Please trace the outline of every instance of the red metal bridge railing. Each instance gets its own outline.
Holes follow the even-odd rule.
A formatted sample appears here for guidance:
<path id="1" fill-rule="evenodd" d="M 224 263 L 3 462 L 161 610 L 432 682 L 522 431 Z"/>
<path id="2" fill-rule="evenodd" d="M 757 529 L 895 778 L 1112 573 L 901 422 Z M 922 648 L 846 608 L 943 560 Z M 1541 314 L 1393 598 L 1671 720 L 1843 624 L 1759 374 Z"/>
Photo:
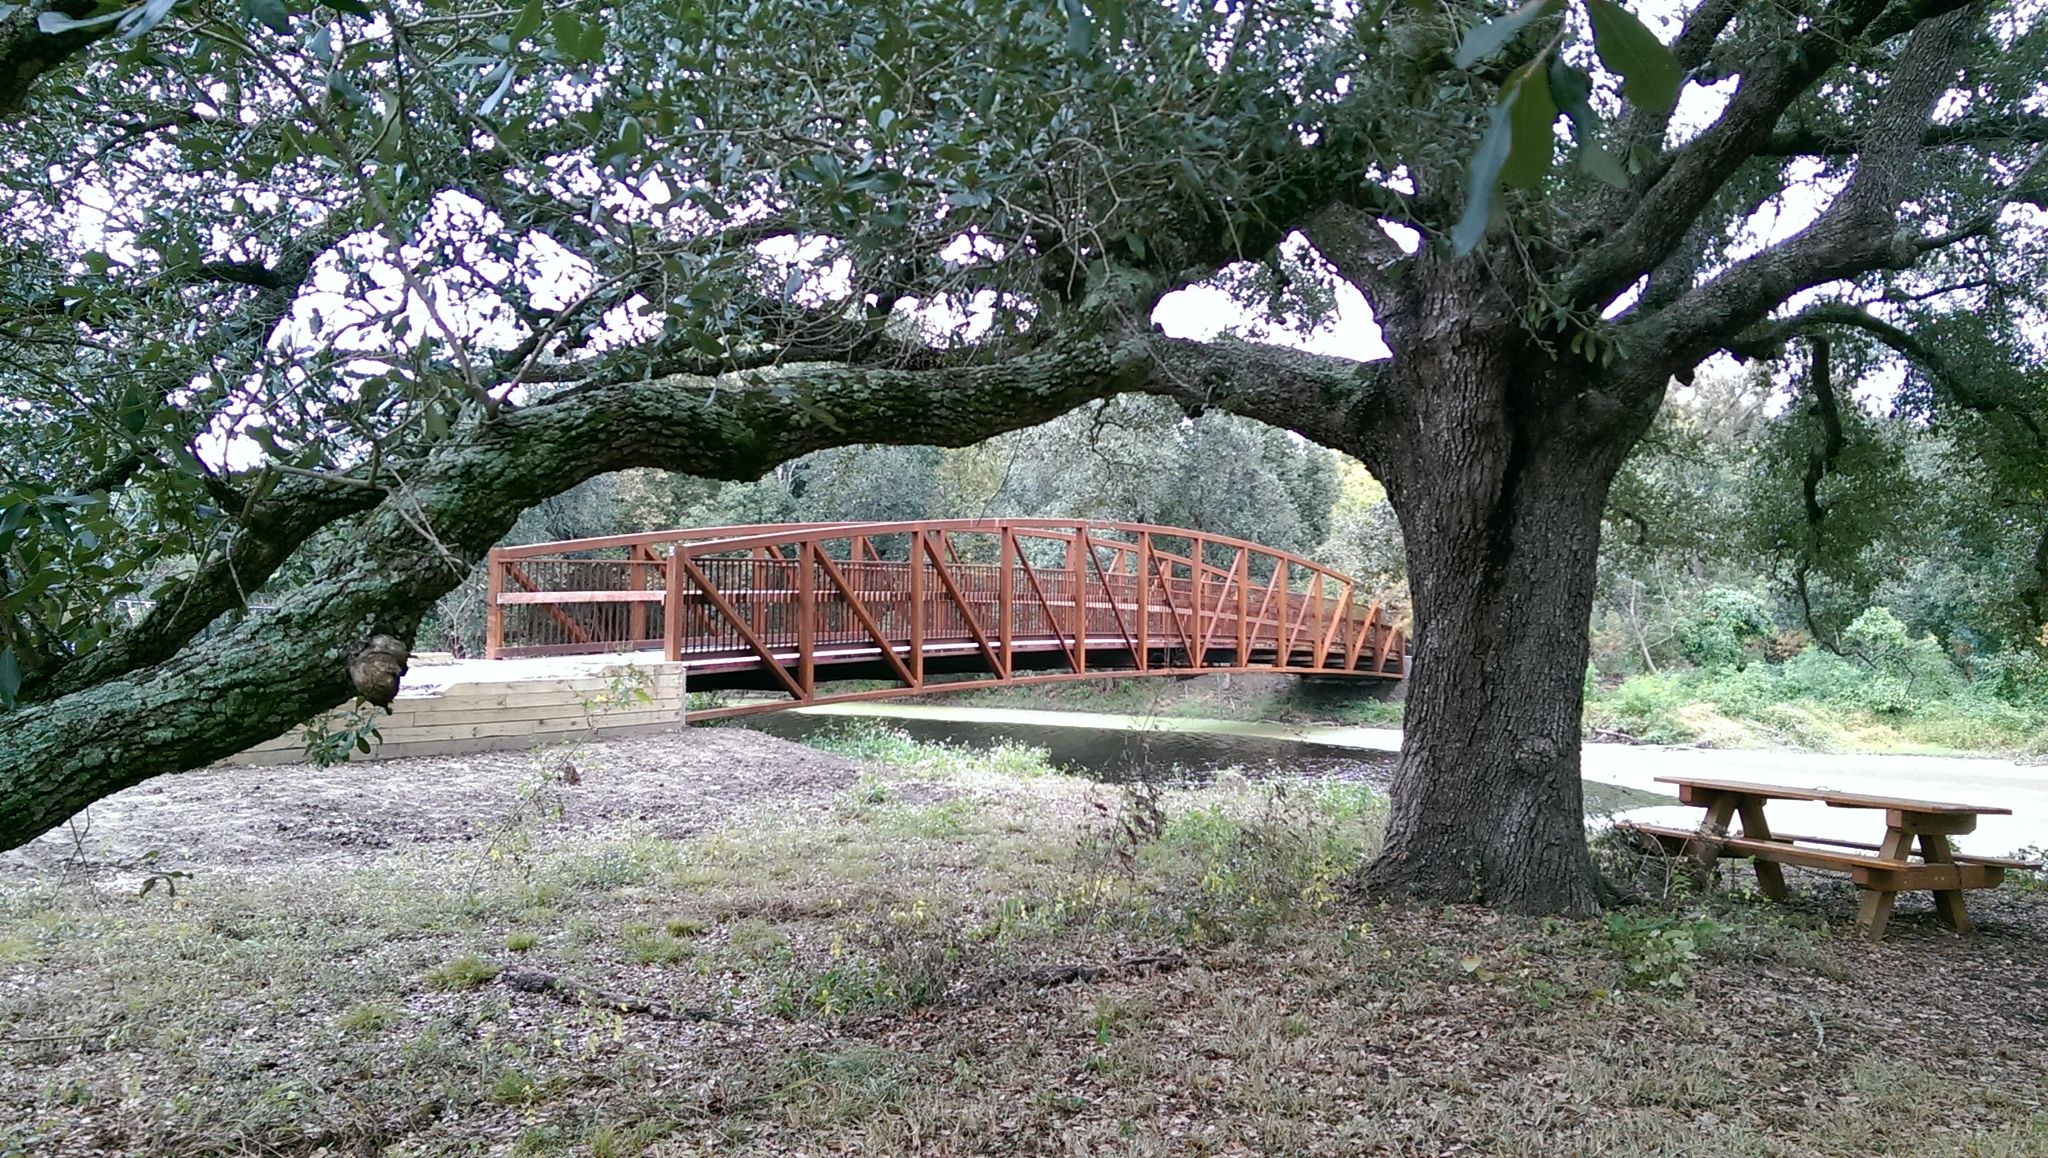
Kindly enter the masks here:
<path id="1" fill-rule="evenodd" d="M 737 526 L 591 538 L 494 549 L 488 560 L 487 653 L 491 658 L 658 650 L 685 667 L 690 689 L 751 688 L 785 692 L 787 699 L 711 709 L 693 718 L 946 689 L 1106 676 L 1273 672 L 1400 679 L 1407 673 L 1405 637 L 1380 604 L 1358 600 L 1354 580 L 1305 558 L 1241 540 L 1171 527 L 1039 519 L 998 519 Z M 897 687 L 821 693 L 820 680 L 882 679 Z"/>

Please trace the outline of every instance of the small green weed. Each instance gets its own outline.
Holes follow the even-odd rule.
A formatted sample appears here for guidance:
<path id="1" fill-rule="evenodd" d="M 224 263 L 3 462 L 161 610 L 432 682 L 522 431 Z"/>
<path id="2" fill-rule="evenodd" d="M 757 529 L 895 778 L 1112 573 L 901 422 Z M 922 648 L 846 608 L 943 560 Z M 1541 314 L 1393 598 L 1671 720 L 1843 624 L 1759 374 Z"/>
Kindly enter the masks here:
<path id="1" fill-rule="evenodd" d="M 345 1032 L 366 1036 L 374 1035 L 398 1023 L 402 1014 L 397 1007 L 387 1002 L 371 1001 L 355 1004 L 336 1018 L 336 1026 Z"/>
<path id="2" fill-rule="evenodd" d="M 533 1077 L 515 1067 L 505 1066 L 498 1071 L 489 1086 L 487 1096 L 493 1101 L 508 1105 L 527 1105 L 537 1100 L 542 1087 Z"/>
<path id="3" fill-rule="evenodd" d="M 499 965 L 473 954 L 456 958 L 438 967 L 426 976 L 425 982 L 430 988 L 446 991 L 455 991 L 479 988 L 495 979 L 500 971 Z"/>
<path id="4" fill-rule="evenodd" d="M 758 918 L 745 918 L 731 924 L 728 931 L 728 940 L 733 950 L 745 957 L 763 960 L 788 946 L 788 936 L 767 922 Z"/>
<path id="5" fill-rule="evenodd" d="M 1606 916 L 1604 927 L 1609 947 L 1621 956 L 1624 968 L 1623 983 L 1629 986 L 1680 990 L 1689 986 L 1702 949 L 1725 940 L 1730 928 L 1710 917 L 1682 918 L 1659 914 L 1641 915 L 1614 911 Z"/>
<path id="6" fill-rule="evenodd" d="M 673 964 L 691 956 L 694 951 L 687 942 L 665 928 L 656 929 L 644 924 L 629 924 L 622 929 L 625 948 L 635 962 L 646 965 L 662 965 Z"/>
<path id="7" fill-rule="evenodd" d="M 517 931 L 507 935 L 505 939 L 505 948 L 512 952 L 525 952 L 530 950 L 538 944 L 538 935 L 528 931 Z"/>

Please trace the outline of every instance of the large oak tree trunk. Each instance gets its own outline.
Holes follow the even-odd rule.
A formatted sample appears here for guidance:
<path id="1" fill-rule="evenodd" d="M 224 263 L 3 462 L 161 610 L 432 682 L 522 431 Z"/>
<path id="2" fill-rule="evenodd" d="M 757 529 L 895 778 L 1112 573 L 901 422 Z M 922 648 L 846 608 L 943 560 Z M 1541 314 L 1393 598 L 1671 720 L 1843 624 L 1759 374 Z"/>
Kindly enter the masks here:
<path id="1" fill-rule="evenodd" d="M 1449 332 L 1414 360 L 1393 400 L 1398 436 L 1378 464 L 1403 528 L 1418 628 L 1388 842 L 1367 875 L 1372 888 L 1442 900 L 1475 901 L 1524 912 L 1588 914 L 1599 908 L 1583 822 L 1580 770 L 1581 712 L 1601 521 L 1609 483 L 1651 414 L 1622 412 L 1594 383 L 1591 370 L 1543 359 L 1498 333 Z"/>

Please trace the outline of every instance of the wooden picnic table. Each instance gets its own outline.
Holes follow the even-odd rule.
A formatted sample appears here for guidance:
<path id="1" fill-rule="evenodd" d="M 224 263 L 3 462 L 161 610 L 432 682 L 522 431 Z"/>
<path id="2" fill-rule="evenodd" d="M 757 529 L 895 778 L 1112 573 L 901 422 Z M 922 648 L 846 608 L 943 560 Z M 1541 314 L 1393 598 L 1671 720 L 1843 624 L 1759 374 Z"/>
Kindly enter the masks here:
<path id="1" fill-rule="evenodd" d="M 1656 839 L 1669 851 L 1687 853 L 1708 869 L 1723 855 L 1752 858 L 1760 891 L 1775 900 L 1787 896 L 1783 864 L 1846 873 L 1863 893 L 1856 926 L 1870 940 L 1882 939 L 1898 891 L 1932 891 L 1939 918 L 1959 933 L 1971 930 L 1963 891 L 1999 886 L 2007 869 L 2038 869 L 2036 862 L 1953 853 L 1948 838 L 1973 832 L 1981 815 L 2011 815 L 2006 808 L 1689 777 L 1657 777 L 1658 782 L 1677 785 L 1680 803 L 1706 809 L 1700 827 L 1690 830 L 1627 822 L 1618 827 Z M 1875 843 L 1772 832 L 1763 811 L 1770 800 L 1815 801 L 1831 807 L 1883 811 L 1886 825 L 1882 840 Z M 1739 817 L 1741 831 L 1731 836 L 1727 826 Z"/>

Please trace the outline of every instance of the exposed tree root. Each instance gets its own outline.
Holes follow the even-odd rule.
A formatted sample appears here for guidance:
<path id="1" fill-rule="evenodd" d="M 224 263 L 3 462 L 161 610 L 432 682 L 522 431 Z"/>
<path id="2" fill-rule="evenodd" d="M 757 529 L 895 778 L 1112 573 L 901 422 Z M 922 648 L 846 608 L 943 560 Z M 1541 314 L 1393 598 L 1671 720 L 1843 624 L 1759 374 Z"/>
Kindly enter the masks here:
<path id="1" fill-rule="evenodd" d="M 1046 988 L 1075 983 L 1089 984 L 1131 976 L 1170 972 L 1185 967 L 1187 959 L 1179 954 L 1163 953 L 1129 958 L 1104 964 L 1072 963 L 1040 967 L 1021 971 L 1009 979 L 1039 988 Z"/>
<path id="2" fill-rule="evenodd" d="M 570 1003 L 669 1020 L 708 1022 L 724 1025 L 740 1025 L 739 1021 L 706 1008 L 674 1005 L 602 989 L 575 980 L 536 970 L 506 970 L 499 979 L 512 990 L 549 995 Z"/>

